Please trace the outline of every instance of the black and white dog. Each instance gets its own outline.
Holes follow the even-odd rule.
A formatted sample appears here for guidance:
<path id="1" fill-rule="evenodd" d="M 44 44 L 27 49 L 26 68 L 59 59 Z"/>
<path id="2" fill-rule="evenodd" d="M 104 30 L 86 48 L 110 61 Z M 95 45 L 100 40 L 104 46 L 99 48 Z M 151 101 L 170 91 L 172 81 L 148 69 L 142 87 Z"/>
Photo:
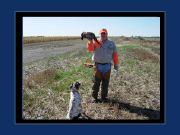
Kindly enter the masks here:
<path id="1" fill-rule="evenodd" d="M 70 95 L 69 110 L 67 115 L 67 119 L 73 120 L 75 119 L 79 119 L 80 115 L 81 117 L 82 110 L 81 99 L 80 95 L 78 91 L 81 84 L 78 82 L 75 83 L 70 86 L 71 91 Z"/>
<path id="2" fill-rule="evenodd" d="M 69 108 L 67 116 L 67 119 L 72 120 L 77 120 L 82 119 L 80 120 L 85 120 L 92 119 L 86 115 L 82 110 L 81 99 L 80 95 L 78 91 L 81 85 L 79 82 L 76 82 L 70 86 L 71 91 L 70 96 Z"/>
<path id="3" fill-rule="evenodd" d="M 83 38 L 86 38 L 90 40 L 94 39 L 99 45 L 100 43 L 97 39 L 94 33 L 90 32 L 82 32 L 81 36 L 81 40 L 83 40 Z"/>

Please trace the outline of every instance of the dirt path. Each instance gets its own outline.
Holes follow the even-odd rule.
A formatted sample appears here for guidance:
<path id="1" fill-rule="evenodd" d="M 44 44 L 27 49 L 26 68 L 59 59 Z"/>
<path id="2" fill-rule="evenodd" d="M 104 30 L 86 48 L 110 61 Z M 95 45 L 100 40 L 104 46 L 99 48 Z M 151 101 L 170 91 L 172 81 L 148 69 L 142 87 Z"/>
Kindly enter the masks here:
<path id="1" fill-rule="evenodd" d="M 78 40 L 70 40 L 66 41 L 57 41 L 44 43 L 40 43 L 28 44 L 24 45 L 23 50 L 23 62 L 24 64 L 28 63 L 45 58 L 52 56 L 53 56 L 64 53 L 81 48 L 85 47 L 86 41 Z"/>

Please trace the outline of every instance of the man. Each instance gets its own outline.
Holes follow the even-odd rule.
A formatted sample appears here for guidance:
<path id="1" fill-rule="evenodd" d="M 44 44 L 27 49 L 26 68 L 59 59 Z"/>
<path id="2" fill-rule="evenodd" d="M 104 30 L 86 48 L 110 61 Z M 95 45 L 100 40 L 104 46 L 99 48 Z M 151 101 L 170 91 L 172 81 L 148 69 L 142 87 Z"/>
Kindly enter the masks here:
<path id="1" fill-rule="evenodd" d="M 94 58 L 95 66 L 94 83 L 92 88 L 93 92 L 92 93 L 92 98 L 93 96 L 92 102 L 96 103 L 100 100 L 98 100 L 98 95 L 100 84 L 102 81 L 101 90 L 101 101 L 103 102 L 107 102 L 108 90 L 109 83 L 111 70 L 111 61 L 115 62 L 114 63 L 114 69 L 115 77 L 119 76 L 118 75 L 119 60 L 118 57 L 117 49 L 114 42 L 108 39 L 108 31 L 104 28 L 100 30 L 100 35 L 101 37 L 99 41 L 101 43 L 99 44 L 93 40 L 89 40 L 88 43 L 88 48 L 89 52 L 94 53 Z"/>

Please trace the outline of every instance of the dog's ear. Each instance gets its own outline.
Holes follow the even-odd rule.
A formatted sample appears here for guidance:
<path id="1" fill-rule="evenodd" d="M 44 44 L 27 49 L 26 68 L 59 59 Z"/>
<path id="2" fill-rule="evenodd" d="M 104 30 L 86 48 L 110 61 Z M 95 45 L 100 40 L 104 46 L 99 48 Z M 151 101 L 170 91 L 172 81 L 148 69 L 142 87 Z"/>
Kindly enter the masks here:
<path id="1" fill-rule="evenodd" d="M 76 89 L 80 89 L 79 88 L 81 84 L 78 82 L 76 82 L 75 85 Z"/>

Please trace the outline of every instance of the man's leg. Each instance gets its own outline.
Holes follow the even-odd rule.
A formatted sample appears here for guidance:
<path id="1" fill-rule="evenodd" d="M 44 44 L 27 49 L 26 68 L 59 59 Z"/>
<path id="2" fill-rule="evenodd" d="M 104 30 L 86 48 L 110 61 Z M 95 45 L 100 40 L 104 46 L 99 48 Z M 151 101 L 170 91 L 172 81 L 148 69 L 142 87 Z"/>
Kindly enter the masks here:
<path id="1" fill-rule="evenodd" d="M 97 103 L 99 89 L 101 80 L 102 80 L 102 77 L 100 72 L 97 68 L 97 63 L 95 63 L 94 74 L 94 79 L 93 84 L 94 82 L 92 89 L 92 96 Z"/>
<path id="2" fill-rule="evenodd" d="M 92 88 L 93 92 L 92 93 L 92 97 L 97 101 L 99 89 L 100 85 L 101 79 L 95 76 L 95 80 Z"/>
<path id="3" fill-rule="evenodd" d="M 109 83 L 109 79 L 103 79 L 102 82 L 102 87 L 101 96 L 102 100 L 106 100 L 108 95 L 108 89 Z"/>
<path id="4" fill-rule="evenodd" d="M 111 71 L 108 71 L 108 72 L 104 74 L 104 76 L 102 80 L 102 84 L 101 89 L 102 87 L 101 94 L 101 99 L 103 100 L 107 100 L 108 93 L 108 89 L 109 85 L 110 75 Z"/>

